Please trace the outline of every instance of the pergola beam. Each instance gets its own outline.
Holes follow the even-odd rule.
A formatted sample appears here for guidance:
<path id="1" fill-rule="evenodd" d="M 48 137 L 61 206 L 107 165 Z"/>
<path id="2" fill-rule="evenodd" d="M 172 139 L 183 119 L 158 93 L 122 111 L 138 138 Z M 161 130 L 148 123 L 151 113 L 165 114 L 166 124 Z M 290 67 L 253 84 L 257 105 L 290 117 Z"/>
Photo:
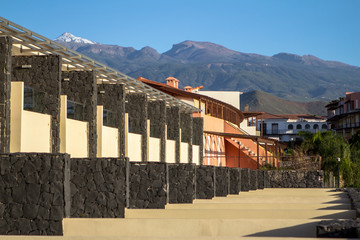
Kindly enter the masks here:
<path id="1" fill-rule="evenodd" d="M 149 86 L 120 72 L 79 53 L 63 46 L 56 42 L 31 31 L 8 20 L 0 17 L 0 36 L 11 36 L 14 40 L 14 44 L 20 45 L 20 49 L 20 53 L 41 54 L 49 55 L 50 54 L 56 54 L 68 60 L 68 61 L 63 60 L 63 66 L 70 65 L 75 67 L 68 68 L 71 70 L 93 70 L 99 72 L 97 75 L 98 82 L 103 83 L 103 80 L 107 80 L 110 83 L 115 82 L 119 82 L 123 84 L 127 90 L 142 93 L 146 93 L 150 99 L 158 100 L 160 99 L 166 101 L 167 106 L 178 106 L 182 109 L 188 112 L 198 112 L 199 109 Z M 21 48 L 24 45 L 24 49 Z"/>

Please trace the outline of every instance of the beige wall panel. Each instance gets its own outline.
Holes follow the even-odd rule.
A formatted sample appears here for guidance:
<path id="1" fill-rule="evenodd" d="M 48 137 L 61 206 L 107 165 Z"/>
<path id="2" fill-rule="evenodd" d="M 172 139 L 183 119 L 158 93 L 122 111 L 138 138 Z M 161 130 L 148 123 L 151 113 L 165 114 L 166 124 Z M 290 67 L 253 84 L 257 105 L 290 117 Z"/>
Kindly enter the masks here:
<path id="1" fill-rule="evenodd" d="M 108 126 L 103 126 L 102 129 L 102 157 L 118 157 L 119 155 L 119 133 L 117 128 L 107 127 Z"/>
<path id="2" fill-rule="evenodd" d="M 175 153 L 176 145 L 176 141 L 174 140 L 166 140 L 166 162 L 169 163 L 174 163 L 176 162 Z"/>
<path id="3" fill-rule="evenodd" d="M 24 83 L 22 82 L 11 82 L 11 89 L 10 106 L 11 110 L 10 119 L 10 152 L 20 152 L 21 150 L 21 126 L 23 110 L 24 92 Z"/>
<path id="4" fill-rule="evenodd" d="M 42 114 L 34 112 L 28 111 L 23 111 L 22 129 L 21 138 L 21 152 L 40 152 L 51 153 L 51 127 L 50 129 L 51 121 L 51 116 L 46 114 Z"/>
<path id="5" fill-rule="evenodd" d="M 157 138 L 150 137 L 149 140 L 149 161 L 154 162 L 160 162 L 160 140 L 161 139 Z"/>
<path id="6" fill-rule="evenodd" d="M 142 161 L 141 157 L 142 153 L 141 148 L 141 142 L 142 136 L 139 134 L 132 133 L 128 133 L 128 152 L 127 150 L 128 156 L 130 161 Z"/>
<path id="7" fill-rule="evenodd" d="M 180 163 L 189 163 L 188 156 L 189 149 L 189 145 L 190 144 L 186 143 L 181 142 L 180 151 Z"/>
<path id="8" fill-rule="evenodd" d="M 196 165 L 200 165 L 200 146 L 197 145 L 193 145 L 192 148 L 193 152 L 192 153 L 192 162 L 196 164 Z"/>
<path id="9" fill-rule="evenodd" d="M 71 119 L 67 119 L 66 126 L 66 152 L 71 155 L 72 158 L 83 157 L 88 157 L 88 123 L 86 122 Z"/>

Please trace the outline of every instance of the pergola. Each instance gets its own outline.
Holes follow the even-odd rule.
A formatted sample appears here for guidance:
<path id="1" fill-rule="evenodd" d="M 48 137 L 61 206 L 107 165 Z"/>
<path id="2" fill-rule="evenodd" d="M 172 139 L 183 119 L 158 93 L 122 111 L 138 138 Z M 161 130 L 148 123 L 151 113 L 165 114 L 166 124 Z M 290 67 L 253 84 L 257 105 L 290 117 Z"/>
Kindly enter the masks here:
<path id="1" fill-rule="evenodd" d="M 119 83 L 124 84 L 127 92 L 140 93 L 145 93 L 150 101 L 160 100 L 164 100 L 168 106 L 178 106 L 182 111 L 191 112 L 199 112 L 199 109 L 147 85 L 118 71 L 92 59 L 68 48 L 39 34 L 35 33 L 4 18 L 0 17 L 0 36 L 10 36 L 13 40 L 13 55 L 45 55 L 56 54 L 62 57 L 62 71 L 76 70 L 81 71 L 88 70 L 92 70 L 96 72 L 97 80 L 98 84 L 112 84 Z"/>

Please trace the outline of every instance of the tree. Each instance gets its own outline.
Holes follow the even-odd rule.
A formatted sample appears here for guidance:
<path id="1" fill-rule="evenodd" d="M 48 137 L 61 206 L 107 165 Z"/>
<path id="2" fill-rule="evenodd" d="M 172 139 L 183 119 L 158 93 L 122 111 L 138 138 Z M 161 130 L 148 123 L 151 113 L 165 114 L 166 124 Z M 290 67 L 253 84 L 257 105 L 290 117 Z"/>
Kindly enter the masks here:
<path id="1" fill-rule="evenodd" d="M 330 172 L 334 172 L 335 176 L 342 175 L 345 181 L 346 185 L 352 185 L 354 178 L 352 171 L 352 167 L 350 146 L 345 139 L 331 131 L 324 132 L 318 132 L 314 134 L 307 132 L 301 132 L 299 135 L 305 139 L 301 145 L 301 148 L 310 155 L 318 155 L 322 156 L 322 169 L 325 173 L 326 178 Z M 337 158 L 340 158 L 340 163 L 338 162 Z"/>

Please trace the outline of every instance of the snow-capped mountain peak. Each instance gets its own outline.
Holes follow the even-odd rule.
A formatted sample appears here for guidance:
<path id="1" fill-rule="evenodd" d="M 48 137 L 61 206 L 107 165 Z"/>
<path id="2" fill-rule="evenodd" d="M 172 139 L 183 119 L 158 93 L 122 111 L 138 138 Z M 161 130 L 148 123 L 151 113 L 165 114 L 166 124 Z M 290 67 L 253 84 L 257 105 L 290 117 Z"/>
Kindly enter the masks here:
<path id="1" fill-rule="evenodd" d="M 75 36 L 72 34 L 68 32 L 65 32 L 57 38 L 56 37 L 55 41 L 64 42 L 85 43 L 83 44 L 97 44 L 96 42 L 88 40 L 88 39 L 83 38 Z"/>

